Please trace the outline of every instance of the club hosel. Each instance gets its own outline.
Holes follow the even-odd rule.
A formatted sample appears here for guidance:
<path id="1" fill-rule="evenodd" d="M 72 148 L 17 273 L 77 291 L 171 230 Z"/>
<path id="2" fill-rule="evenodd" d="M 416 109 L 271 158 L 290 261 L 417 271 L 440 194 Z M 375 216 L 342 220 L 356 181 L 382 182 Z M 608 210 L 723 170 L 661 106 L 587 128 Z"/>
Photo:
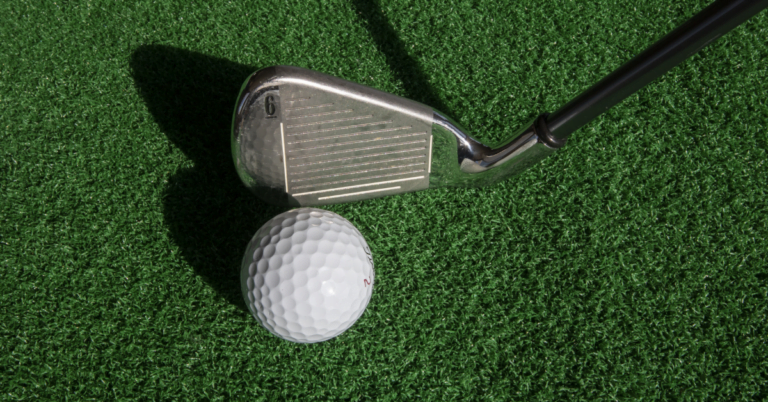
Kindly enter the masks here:
<path id="1" fill-rule="evenodd" d="M 517 174 L 550 155 L 565 144 L 565 139 L 558 139 L 552 136 L 547 127 L 546 114 L 541 115 L 520 130 L 508 140 L 496 147 L 489 147 L 468 136 L 458 123 L 437 111 L 435 111 L 432 129 L 434 141 L 432 171 L 430 178 L 430 187 L 475 187 L 489 185 Z"/>

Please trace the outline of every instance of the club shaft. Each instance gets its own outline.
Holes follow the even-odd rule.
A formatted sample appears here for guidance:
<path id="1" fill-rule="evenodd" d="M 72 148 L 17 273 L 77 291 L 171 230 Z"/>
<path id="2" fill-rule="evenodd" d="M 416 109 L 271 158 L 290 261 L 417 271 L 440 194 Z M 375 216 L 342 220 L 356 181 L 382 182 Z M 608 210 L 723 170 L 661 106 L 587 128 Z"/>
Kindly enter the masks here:
<path id="1" fill-rule="evenodd" d="M 717 0 L 671 32 L 552 114 L 547 117 L 547 124 L 553 136 L 558 139 L 565 139 L 572 133 L 627 97 L 665 73 L 709 44 L 742 23 L 768 6 L 768 0 Z"/>

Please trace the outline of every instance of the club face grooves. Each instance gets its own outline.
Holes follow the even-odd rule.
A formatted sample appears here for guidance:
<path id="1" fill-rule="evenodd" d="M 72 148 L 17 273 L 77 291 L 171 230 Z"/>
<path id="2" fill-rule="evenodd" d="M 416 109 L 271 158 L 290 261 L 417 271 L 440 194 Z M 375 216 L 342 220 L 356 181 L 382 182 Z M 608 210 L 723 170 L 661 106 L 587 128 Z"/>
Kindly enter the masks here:
<path id="1" fill-rule="evenodd" d="M 421 190 L 429 186 L 432 110 L 427 106 L 374 89 L 309 70 L 287 66 L 277 66 L 254 73 L 244 85 L 234 117 L 232 141 L 236 167 L 245 184 L 264 200 L 274 204 L 309 206 L 351 201 Z"/>
<path id="2" fill-rule="evenodd" d="M 425 105 L 361 85 L 309 70 L 287 66 L 277 66 L 255 72 L 245 83 L 237 104 L 233 123 L 232 146 L 237 171 L 246 186 L 265 201 L 273 204 L 295 206 L 312 206 L 363 200 L 439 187 L 472 187 L 488 185 L 515 174 L 551 154 L 555 150 L 541 141 L 533 124 L 527 125 L 514 136 L 497 148 L 488 147 L 468 136 L 456 122 Z"/>

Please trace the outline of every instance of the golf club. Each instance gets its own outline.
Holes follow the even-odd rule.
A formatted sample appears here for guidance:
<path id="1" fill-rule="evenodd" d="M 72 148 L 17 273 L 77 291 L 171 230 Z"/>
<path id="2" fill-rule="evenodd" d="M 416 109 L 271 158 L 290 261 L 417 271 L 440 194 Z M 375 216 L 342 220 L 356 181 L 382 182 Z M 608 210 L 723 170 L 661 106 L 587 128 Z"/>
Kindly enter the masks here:
<path id="1" fill-rule="evenodd" d="M 288 66 L 275 66 L 258 70 L 247 79 L 238 97 L 234 114 L 231 142 L 237 172 L 244 184 L 265 201 L 272 204 L 294 206 L 312 206 L 357 201 L 440 187 L 473 187 L 489 185 L 517 174 L 564 146 L 569 135 L 596 117 L 677 65 L 768 6 L 768 0 L 718 0 L 553 113 L 540 115 L 507 140 L 492 146 L 485 145 L 469 136 L 461 126 L 443 113 L 423 104 L 365 86 L 306 69 Z"/>

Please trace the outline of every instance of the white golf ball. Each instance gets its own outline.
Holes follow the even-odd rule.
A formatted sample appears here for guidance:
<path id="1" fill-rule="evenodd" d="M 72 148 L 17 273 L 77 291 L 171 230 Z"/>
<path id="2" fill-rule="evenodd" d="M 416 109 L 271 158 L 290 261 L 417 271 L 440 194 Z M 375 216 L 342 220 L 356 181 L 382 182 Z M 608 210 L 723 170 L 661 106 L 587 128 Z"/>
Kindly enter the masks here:
<path id="1" fill-rule="evenodd" d="M 328 340 L 341 334 L 354 324 L 364 311 L 371 297 L 374 281 L 374 269 L 372 257 L 366 241 L 357 229 L 347 220 L 335 213 L 313 208 L 300 208 L 283 213 L 273 218 L 259 229 L 248 245 L 241 267 L 241 287 L 246 304 L 253 315 L 269 332 L 285 340 L 302 343 L 313 343 Z"/>

